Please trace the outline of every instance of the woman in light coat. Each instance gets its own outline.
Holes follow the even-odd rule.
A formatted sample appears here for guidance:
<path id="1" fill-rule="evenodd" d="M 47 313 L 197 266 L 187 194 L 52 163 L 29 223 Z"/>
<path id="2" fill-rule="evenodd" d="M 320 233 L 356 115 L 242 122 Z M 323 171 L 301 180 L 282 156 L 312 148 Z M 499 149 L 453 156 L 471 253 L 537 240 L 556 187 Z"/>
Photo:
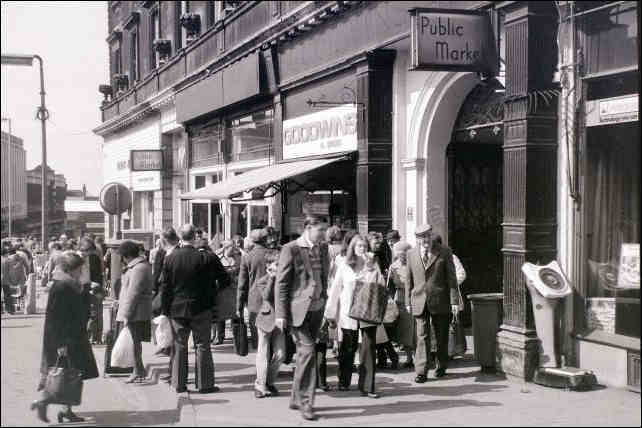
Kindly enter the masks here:
<path id="1" fill-rule="evenodd" d="M 119 253 L 127 266 L 127 270 L 121 278 L 121 287 L 119 297 L 119 303 L 116 320 L 122 322 L 129 330 L 132 336 L 134 344 L 135 367 L 131 376 L 127 379 L 125 383 L 142 382 L 146 376 L 142 358 L 142 341 L 150 342 L 151 338 L 152 296 L 153 283 L 151 267 L 144 256 L 140 254 L 140 248 L 136 243 L 130 240 L 126 240 L 119 246 Z"/>
<path id="2" fill-rule="evenodd" d="M 354 289 L 357 281 L 371 280 L 375 277 L 383 286 L 383 278 L 372 254 L 367 252 L 368 242 L 360 235 L 355 235 L 350 242 L 346 254 L 345 262 L 339 266 L 335 275 L 325 312 L 325 316 L 331 327 L 336 326 L 341 329 L 343 338 L 339 350 L 339 391 L 349 391 L 353 368 L 354 355 L 357 349 L 359 330 L 361 330 L 362 340 L 360 351 L 359 380 L 359 389 L 362 396 L 367 396 L 371 398 L 379 398 L 379 394 L 375 392 L 376 324 L 355 320 L 349 316 Z M 366 304 L 368 302 L 354 302 L 355 305 Z"/>

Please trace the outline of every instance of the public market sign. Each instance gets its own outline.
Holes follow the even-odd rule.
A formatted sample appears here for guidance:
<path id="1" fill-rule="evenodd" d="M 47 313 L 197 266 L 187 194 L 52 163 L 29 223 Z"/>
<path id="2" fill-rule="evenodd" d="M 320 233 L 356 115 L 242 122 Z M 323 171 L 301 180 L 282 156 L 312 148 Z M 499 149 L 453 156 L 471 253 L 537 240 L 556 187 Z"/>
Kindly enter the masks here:
<path id="1" fill-rule="evenodd" d="M 635 122 L 639 120 L 638 95 L 632 95 L 617 97 L 594 100 L 586 102 L 586 126 L 591 126 L 608 125 L 627 122 Z"/>
<path id="2" fill-rule="evenodd" d="M 357 150 L 357 106 L 342 106 L 324 110 L 319 112 L 283 121 L 283 159 L 288 159 L 311 156 L 353 151 Z"/>
<path id="3" fill-rule="evenodd" d="M 411 26 L 411 70 L 428 70 L 467 71 L 480 72 L 488 76 L 494 76 L 498 74 L 499 62 L 494 34 L 488 13 L 483 11 L 456 10 L 448 9 L 422 8 L 415 8 L 410 10 Z"/>
<path id="4" fill-rule="evenodd" d="M 131 159 L 130 163 L 132 171 L 159 171 L 163 169 L 163 154 L 162 150 L 131 150 Z"/>

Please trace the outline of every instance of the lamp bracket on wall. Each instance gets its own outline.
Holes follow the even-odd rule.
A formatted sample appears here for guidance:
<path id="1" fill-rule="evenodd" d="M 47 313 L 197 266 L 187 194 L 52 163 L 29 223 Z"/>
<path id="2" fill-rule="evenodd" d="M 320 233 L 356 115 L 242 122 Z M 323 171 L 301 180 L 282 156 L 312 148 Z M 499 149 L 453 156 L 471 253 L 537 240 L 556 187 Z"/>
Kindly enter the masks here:
<path id="1" fill-rule="evenodd" d="M 348 86 L 344 86 L 344 90 L 341 95 L 341 101 L 331 101 L 325 100 L 325 94 L 322 94 L 318 100 L 314 101 L 308 98 L 307 103 L 310 108 L 318 108 L 339 107 L 349 105 L 355 106 L 359 109 L 365 109 L 365 103 L 357 102 L 357 98 L 356 91 Z"/>

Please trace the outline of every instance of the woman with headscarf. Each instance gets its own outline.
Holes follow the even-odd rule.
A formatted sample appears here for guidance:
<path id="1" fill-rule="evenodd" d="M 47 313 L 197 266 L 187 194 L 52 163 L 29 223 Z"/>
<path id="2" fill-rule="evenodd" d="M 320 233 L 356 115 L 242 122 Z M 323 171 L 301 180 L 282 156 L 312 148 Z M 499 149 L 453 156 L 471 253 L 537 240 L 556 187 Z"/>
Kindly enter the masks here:
<path id="1" fill-rule="evenodd" d="M 71 366 L 81 371 L 83 380 L 97 378 L 99 374 L 95 359 L 88 337 L 86 328 L 89 314 L 90 297 L 87 289 L 83 288 L 79 281 L 82 270 L 83 261 L 80 256 L 72 252 L 65 252 L 59 258 L 58 264 L 52 275 L 53 284 L 49 293 L 48 298 L 45 318 L 41 367 L 41 378 L 38 390 L 44 390 L 47 373 L 49 368 L 56 365 L 58 358 L 66 358 Z M 47 394 L 43 391 L 43 395 L 41 399 L 32 403 L 31 410 L 37 410 L 39 419 L 48 424 L 47 407 L 49 403 Z M 85 419 L 73 413 L 70 406 L 66 406 L 65 412 L 58 412 L 57 419 L 60 424 L 65 419 L 71 422 L 81 422 Z"/>

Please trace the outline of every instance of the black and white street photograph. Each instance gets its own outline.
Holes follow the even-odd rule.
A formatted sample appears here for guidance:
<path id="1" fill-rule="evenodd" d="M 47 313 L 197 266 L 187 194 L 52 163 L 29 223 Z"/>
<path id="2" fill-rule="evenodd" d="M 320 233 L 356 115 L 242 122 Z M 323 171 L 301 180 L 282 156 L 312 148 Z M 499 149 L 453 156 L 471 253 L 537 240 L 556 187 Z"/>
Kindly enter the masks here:
<path id="1" fill-rule="evenodd" d="M 638 1 L 53 1 L 1 0 L 1 363 L 0 426 L 7 427 L 75 426 L 194 427 L 434 426 L 639 427 L 642 423 L 640 389 L 640 304 L 641 148 L 639 112 L 640 14 Z"/>

